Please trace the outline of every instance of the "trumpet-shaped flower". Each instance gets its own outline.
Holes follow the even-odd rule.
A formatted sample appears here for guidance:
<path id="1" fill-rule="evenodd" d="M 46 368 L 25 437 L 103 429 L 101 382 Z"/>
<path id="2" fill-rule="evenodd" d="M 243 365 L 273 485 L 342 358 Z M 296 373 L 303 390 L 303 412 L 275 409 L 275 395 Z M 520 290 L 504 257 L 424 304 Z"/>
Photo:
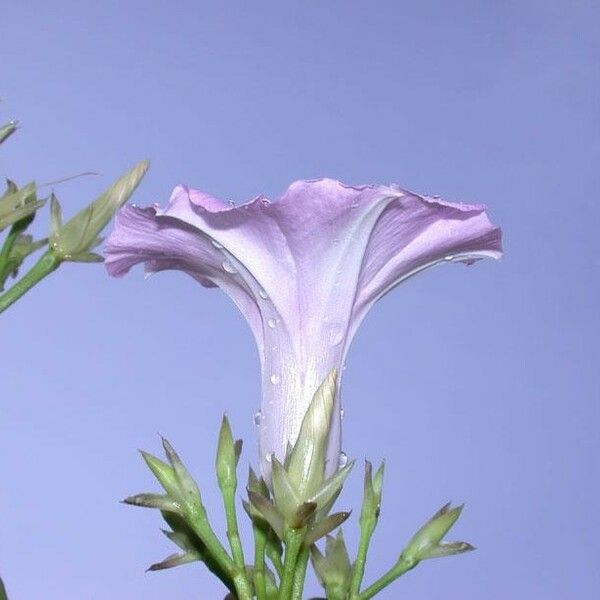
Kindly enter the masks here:
<path id="1" fill-rule="evenodd" d="M 276 202 L 260 197 L 238 207 L 184 186 L 175 187 L 166 209 L 127 207 L 121 210 L 105 250 L 106 266 L 112 276 L 123 276 L 135 263 L 143 262 L 148 273 L 169 269 L 181 269 L 206 287 L 221 287 L 232 299 L 247 319 L 256 340 L 261 361 L 263 394 L 261 410 L 257 413 L 262 471 L 268 477 L 272 455 L 283 461 L 289 444 L 295 443 L 304 415 L 316 389 L 333 367 L 340 371 L 353 336 L 370 307 L 398 283 L 427 268 L 441 263 L 460 262 L 468 264 L 485 257 L 501 257 L 501 231 L 490 223 L 483 206 L 451 203 L 405 191 L 396 186 L 348 186 L 330 179 L 294 182 Z M 329 475 L 337 470 L 341 447 L 341 404 L 338 387 L 327 450 L 327 471 Z"/>

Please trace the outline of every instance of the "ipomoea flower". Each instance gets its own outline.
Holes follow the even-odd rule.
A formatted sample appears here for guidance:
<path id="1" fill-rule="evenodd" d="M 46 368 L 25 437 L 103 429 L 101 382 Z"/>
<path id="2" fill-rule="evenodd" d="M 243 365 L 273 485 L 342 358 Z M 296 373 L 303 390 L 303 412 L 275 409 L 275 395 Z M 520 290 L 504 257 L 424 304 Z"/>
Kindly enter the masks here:
<path id="1" fill-rule="evenodd" d="M 263 396 L 261 409 L 257 414 L 262 473 L 268 477 L 272 455 L 283 461 L 289 443 L 294 444 L 304 415 L 317 387 L 334 367 L 340 374 L 351 340 L 369 308 L 398 283 L 427 268 L 444 262 L 472 262 L 483 257 L 501 257 L 501 231 L 490 223 L 483 206 L 451 203 L 405 191 L 396 186 L 348 186 L 330 179 L 294 182 L 276 202 L 260 197 L 238 207 L 182 185 L 175 188 L 166 209 L 127 207 L 121 210 L 105 250 L 107 271 L 114 276 L 123 276 L 135 263 L 144 262 L 147 273 L 170 269 L 181 269 L 206 287 L 220 286 L 233 300 L 246 318 L 255 337 L 261 359 Z M 327 474 L 336 471 L 341 453 L 341 404 L 338 390 L 327 450 Z"/>

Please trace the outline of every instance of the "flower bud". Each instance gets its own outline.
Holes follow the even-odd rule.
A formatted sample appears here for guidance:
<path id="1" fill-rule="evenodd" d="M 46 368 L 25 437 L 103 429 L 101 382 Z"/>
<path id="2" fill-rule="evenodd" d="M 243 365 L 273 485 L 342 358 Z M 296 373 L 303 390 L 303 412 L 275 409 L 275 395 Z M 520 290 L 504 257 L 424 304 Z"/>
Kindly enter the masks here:
<path id="1" fill-rule="evenodd" d="M 9 182 L 6 192 L 0 199 L 0 231 L 7 227 L 24 219 L 28 219 L 32 220 L 35 212 L 45 204 L 46 200 L 37 200 L 35 184 L 32 182 L 21 188 L 17 189 L 12 182 Z"/>
<path id="2" fill-rule="evenodd" d="M 50 241 L 51 248 L 61 260 L 78 261 L 87 261 L 102 260 L 90 251 L 101 242 L 99 235 L 113 215 L 129 198 L 138 185 L 148 169 L 149 162 L 143 160 L 113 184 L 108 190 L 64 224 L 62 222 L 60 207 L 57 201 L 53 198 L 51 215 L 52 219 Z"/>
<path id="3" fill-rule="evenodd" d="M 237 480 L 236 469 L 239 457 L 239 451 L 240 445 L 234 441 L 232 433 L 227 417 L 224 415 L 219 435 L 218 446 L 216 458 L 216 469 L 219 486 L 221 490 L 228 488 L 236 489 L 237 485 Z"/>
<path id="4" fill-rule="evenodd" d="M 311 557 L 314 568 L 320 583 L 327 591 L 328 597 L 345 598 L 348 592 L 352 568 L 341 529 L 335 538 L 327 535 L 325 551 L 324 556 L 315 545 L 311 546 Z"/>
<path id="5" fill-rule="evenodd" d="M 437 512 L 413 537 L 402 553 L 401 558 L 410 563 L 417 563 L 423 560 L 467 552 L 474 549 L 470 544 L 463 542 L 440 543 L 442 539 L 454 524 L 462 512 L 463 504 L 451 509 L 449 502 Z"/>

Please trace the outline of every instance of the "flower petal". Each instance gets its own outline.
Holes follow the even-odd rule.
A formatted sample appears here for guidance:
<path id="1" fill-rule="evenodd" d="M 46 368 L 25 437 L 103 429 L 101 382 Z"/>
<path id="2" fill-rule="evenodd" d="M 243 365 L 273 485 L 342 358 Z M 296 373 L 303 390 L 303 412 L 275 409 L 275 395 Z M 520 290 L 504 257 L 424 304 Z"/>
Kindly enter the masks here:
<path id="1" fill-rule="evenodd" d="M 288 444 L 295 442 L 304 415 L 315 391 L 332 368 L 340 368 L 354 333 L 371 305 L 399 282 L 431 265 L 458 260 L 468 262 L 485 257 L 497 258 L 501 255 L 500 230 L 492 226 L 482 206 L 453 204 L 407 192 L 395 186 L 348 186 L 330 179 L 294 182 L 275 203 L 261 197 L 237 207 L 185 186 L 176 187 L 165 210 L 127 208 L 121 212 L 106 249 L 106 265 L 111 275 L 121 275 L 137 262 L 145 262 L 147 270 L 182 269 L 206 286 L 219 286 L 230 295 L 249 321 L 257 342 L 263 373 L 263 400 L 259 422 L 262 473 L 268 479 L 272 454 L 283 462 Z M 338 390 L 329 439 L 327 476 L 337 471 L 341 446 L 340 401 Z"/>

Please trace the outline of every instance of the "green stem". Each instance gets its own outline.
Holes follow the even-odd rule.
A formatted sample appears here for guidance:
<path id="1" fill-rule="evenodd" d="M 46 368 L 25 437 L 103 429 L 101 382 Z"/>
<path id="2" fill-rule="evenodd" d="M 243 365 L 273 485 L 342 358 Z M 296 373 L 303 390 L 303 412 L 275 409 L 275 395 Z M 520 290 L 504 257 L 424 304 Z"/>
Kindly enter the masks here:
<path id="1" fill-rule="evenodd" d="M 265 573 L 265 554 L 267 535 L 264 529 L 253 523 L 253 528 L 255 543 L 254 576 L 254 587 L 257 600 L 267 600 Z"/>
<path id="2" fill-rule="evenodd" d="M 234 563 L 241 571 L 245 571 L 245 563 L 242 545 L 239 533 L 235 503 L 235 487 L 229 486 L 223 489 L 223 497 L 226 516 L 227 528 L 227 535 L 231 549 Z"/>
<path id="3" fill-rule="evenodd" d="M 245 567 L 241 569 L 234 563 L 209 524 L 204 506 L 186 510 L 186 521 L 195 533 L 205 545 L 208 551 L 222 570 L 229 574 L 234 584 L 237 595 L 237 600 L 252 600 L 252 591 L 246 576 Z"/>
<path id="4" fill-rule="evenodd" d="M 374 596 L 398 578 L 416 566 L 419 563 L 413 560 L 408 560 L 401 556 L 396 564 L 386 573 L 358 596 L 358 600 L 368 600 Z"/>
<path id="5" fill-rule="evenodd" d="M 8 600 L 8 598 L 5 587 L 1 578 L 0 579 L 0 600 Z"/>
<path id="6" fill-rule="evenodd" d="M 343 588 L 338 584 L 332 585 L 326 585 L 326 592 L 327 600 L 343 600 L 347 597 L 345 592 Z"/>
<path id="7" fill-rule="evenodd" d="M 278 600 L 291 600 L 291 596 L 293 588 L 294 578 L 298 556 L 300 552 L 305 532 L 305 528 L 299 529 L 294 529 L 290 528 L 286 534 L 285 539 L 285 556 L 283 568 L 283 573 L 279 593 Z"/>
<path id="8" fill-rule="evenodd" d="M 295 571 L 292 590 L 292 600 L 302 600 L 302 596 L 304 587 L 309 556 L 309 550 L 305 545 L 301 550 L 298 559 Z"/>
<path id="9" fill-rule="evenodd" d="M 375 514 L 368 514 L 363 507 L 363 512 L 360 519 L 360 536 L 356 559 L 353 565 L 348 597 L 352 600 L 357 600 L 365 570 L 367 554 L 371 539 L 377 522 L 377 518 Z"/>
<path id="10" fill-rule="evenodd" d="M 283 565 L 279 551 L 275 544 L 269 542 L 269 539 L 267 539 L 266 554 L 281 579 L 283 572 Z"/>
<path id="11" fill-rule="evenodd" d="M 9 307 L 40 281 L 59 267 L 61 261 L 50 249 L 44 253 L 33 267 L 17 282 L 7 291 L 0 296 L 0 314 Z"/>

